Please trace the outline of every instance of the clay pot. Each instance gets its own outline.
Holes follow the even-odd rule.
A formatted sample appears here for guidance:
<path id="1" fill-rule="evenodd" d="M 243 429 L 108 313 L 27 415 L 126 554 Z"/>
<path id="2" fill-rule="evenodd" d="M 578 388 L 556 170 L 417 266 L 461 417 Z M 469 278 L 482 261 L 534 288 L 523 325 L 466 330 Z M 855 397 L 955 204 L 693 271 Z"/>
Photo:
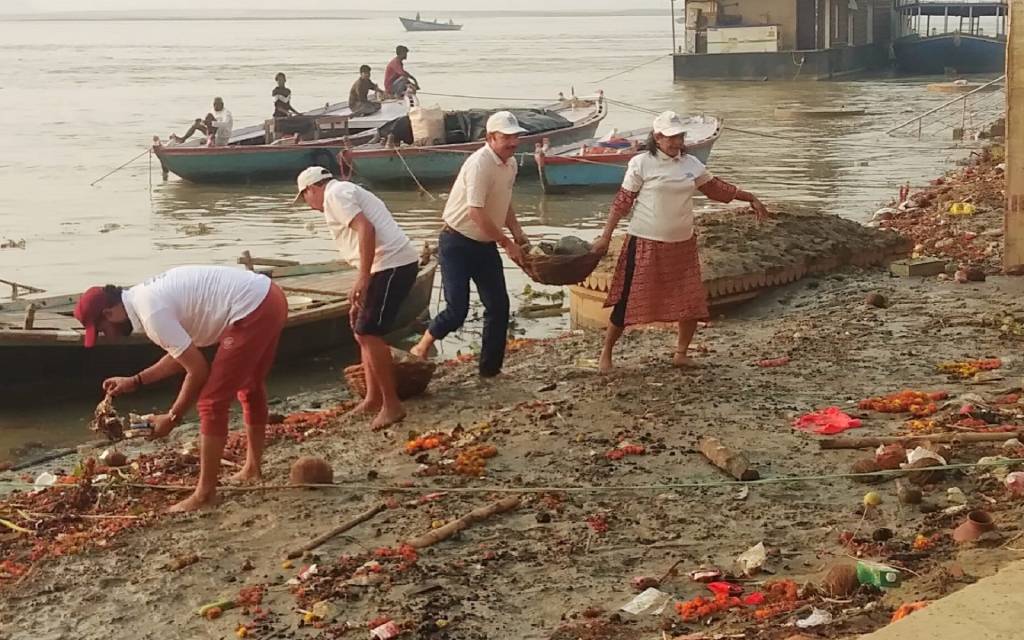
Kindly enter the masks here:
<path id="1" fill-rule="evenodd" d="M 826 575 L 822 582 L 822 587 L 826 594 L 833 597 L 845 597 L 854 593 L 859 586 L 856 567 L 850 564 L 843 564 L 832 567 Z"/>
<path id="2" fill-rule="evenodd" d="M 299 458 L 293 463 L 290 470 L 290 483 L 298 485 L 303 484 L 333 484 L 333 470 L 329 464 L 321 458 L 309 456 Z"/>
<path id="3" fill-rule="evenodd" d="M 937 467 L 942 465 L 938 460 L 931 458 L 924 458 L 915 462 L 908 467 L 910 470 L 907 475 L 909 481 L 916 485 L 921 486 L 932 484 L 941 481 L 944 475 L 944 471 L 940 469 L 921 471 L 917 469 L 925 469 L 929 467 Z"/>
<path id="4" fill-rule="evenodd" d="M 958 543 L 963 543 L 973 541 L 977 539 L 985 533 L 996 530 L 996 527 L 991 517 L 987 512 L 980 510 L 975 510 L 968 513 L 967 520 L 953 531 L 953 539 Z"/>
<path id="5" fill-rule="evenodd" d="M 877 472 L 881 469 L 875 460 L 866 458 L 855 461 L 851 467 L 851 473 L 860 474 Z M 867 484 L 880 482 L 883 478 L 880 476 L 864 476 L 854 478 L 856 481 Z"/>

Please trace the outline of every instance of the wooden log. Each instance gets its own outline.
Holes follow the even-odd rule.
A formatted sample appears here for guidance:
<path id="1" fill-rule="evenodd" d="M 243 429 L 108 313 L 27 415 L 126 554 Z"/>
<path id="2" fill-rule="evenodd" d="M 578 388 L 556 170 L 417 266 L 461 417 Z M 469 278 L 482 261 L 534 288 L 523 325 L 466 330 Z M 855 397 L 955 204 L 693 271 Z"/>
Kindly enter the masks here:
<path id="1" fill-rule="evenodd" d="M 752 468 L 746 456 L 741 452 L 734 451 L 723 445 L 719 439 L 711 436 L 706 436 L 699 441 L 699 448 L 702 454 L 717 467 L 729 474 L 737 480 L 748 481 L 759 479 L 759 473 Z"/>
<path id="2" fill-rule="evenodd" d="M 449 538 L 478 522 L 497 514 L 516 509 L 520 503 L 520 499 L 516 497 L 510 497 L 474 510 L 460 518 L 431 531 L 411 539 L 406 543 L 415 548 L 424 548 L 436 544 Z"/>
<path id="3" fill-rule="evenodd" d="M 950 443 L 954 444 L 963 443 L 994 442 L 1003 441 L 1024 436 L 1024 429 L 1017 431 L 1009 431 L 994 433 L 979 433 L 947 432 L 924 435 L 917 435 L 882 437 L 841 438 L 829 438 L 819 441 L 820 449 L 853 449 L 876 448 L 883 445 L 892 444 L 921 444 L 926 442 L 937 443 Z"/>
<path id="4" fill-rule="evenodd" d="M 306 552 L 317 548 L 331 539 L 339 535 L 372 518 L 387 508 L 385 504 L 380 503 L 339 525 L 302 546 L 287 553 L 286 559 L 294 559 L 300 557 Z"/>
<path id="5" fill-rule="evenodd" d="M 26 330 L 30 330 L 34 328 L 34 324 L 36 312 L 37 308 L 35 304 L 29 304 L 26 309 L 23 324 L 23 328 Z"/>

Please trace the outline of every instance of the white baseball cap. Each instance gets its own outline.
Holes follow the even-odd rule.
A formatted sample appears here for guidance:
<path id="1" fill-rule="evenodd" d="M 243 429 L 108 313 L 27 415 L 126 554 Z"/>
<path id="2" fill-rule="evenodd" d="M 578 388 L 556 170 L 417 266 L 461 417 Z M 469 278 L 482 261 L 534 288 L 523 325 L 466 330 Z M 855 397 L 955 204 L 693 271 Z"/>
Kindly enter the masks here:
<path id="1" fill-rule="evenodd" d="M 516 117 L 510 111 L 499 111 L 489 117 L 486 124 L 486 133 L 500 133 L 510 135 L 516 135 L 528 132 L 527 130 L 521 127 Z"/>
<path id="2" fill-rule="evenodd" d="M 678 114 L 672 111 L 665 111 L 655 118 L 653 125 L 653 132 L 670 137 L 685 133 L 686 128 Z"/>
<path id="3" fill-rule="evenodd" d="M 302 171 L 297 178 L 298 193 L 294 201 L 296 203 L 302 200 L 304 191 L 309 187 L 326 179 L 331 179 L 335 177 L 326 168 L 319 166 L 311 166 Z"/>

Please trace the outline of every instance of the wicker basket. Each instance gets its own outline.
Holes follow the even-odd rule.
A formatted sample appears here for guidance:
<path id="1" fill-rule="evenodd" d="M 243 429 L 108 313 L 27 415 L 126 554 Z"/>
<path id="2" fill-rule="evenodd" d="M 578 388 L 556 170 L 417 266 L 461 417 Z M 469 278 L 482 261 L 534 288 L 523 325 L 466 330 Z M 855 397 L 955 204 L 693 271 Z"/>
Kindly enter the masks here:
<path id="1" fill-rule="evenodd" d="M 562 255 L 530 254 L 524 255 L 522 262 L 517 262 L 525 273 L 537 283 L 551 285 L 572 285 L 584 281 L 596 268 L 602 257 L 594 253 L 588 253 L 577 255 Z"/>
<path id="2" fill-rule="evenodd" d="M 428 386 L 433 376 L 436 367 L 435 363 L 424 360 L 412 358 L 406 354 L 401 357 L 393 350 L 395 357 L 395 377 L 398 397 L 402 399 L 412 398 L 423 393 Z M 353 393 L 361 398 L 366 396 L 366 383 L 364 369 L 361 363 L 345 368 L 344 373 L 345 380 Z"/>

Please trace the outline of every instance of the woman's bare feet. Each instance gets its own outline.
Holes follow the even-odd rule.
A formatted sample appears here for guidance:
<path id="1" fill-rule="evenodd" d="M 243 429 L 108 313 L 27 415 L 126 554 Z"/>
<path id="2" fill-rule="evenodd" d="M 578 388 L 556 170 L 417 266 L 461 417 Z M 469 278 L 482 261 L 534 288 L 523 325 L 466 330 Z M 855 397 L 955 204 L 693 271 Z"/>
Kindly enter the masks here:
<path id="1" fill-rule="evenodd" d="M 229 482 L 236 484 L 257 484 L 263 481 L 261 471 L 258 467 L 250 468 L 247 464 L 239 471 L 231 476 Z"/>
<path id="2" fill-rule="evenodd" d="M 683 353 L 676 352 L 672 361 L 675 367 L 683 369 L 689 369 L 700 368 L 701 364 Z"/>
<path id="3" fill-rule="evenodd" d="M 397 411 L 387 412 L 382 408 L 370 425 L 373 431 L 378 431 L 403 421 L 407 414 L 401 406 Z"/>
<path id="4" fill-rule="evenodd" d="M 175 504 L 168 508 L 168 513 L 184 513 L 191 512 L 215 506 L 218 501 L 217 494 L 213 492 L 208 494 L 194 493 L 187 498 Z"/>
<path id="5" fill-rule="evenodd" d="M 380 401 L 369 401 L 364 399 L 364 400 L 354 407 L 350 412 L 351 414 L 366 415 L 375 414 L 381 410 L 382 404 Z"/>

